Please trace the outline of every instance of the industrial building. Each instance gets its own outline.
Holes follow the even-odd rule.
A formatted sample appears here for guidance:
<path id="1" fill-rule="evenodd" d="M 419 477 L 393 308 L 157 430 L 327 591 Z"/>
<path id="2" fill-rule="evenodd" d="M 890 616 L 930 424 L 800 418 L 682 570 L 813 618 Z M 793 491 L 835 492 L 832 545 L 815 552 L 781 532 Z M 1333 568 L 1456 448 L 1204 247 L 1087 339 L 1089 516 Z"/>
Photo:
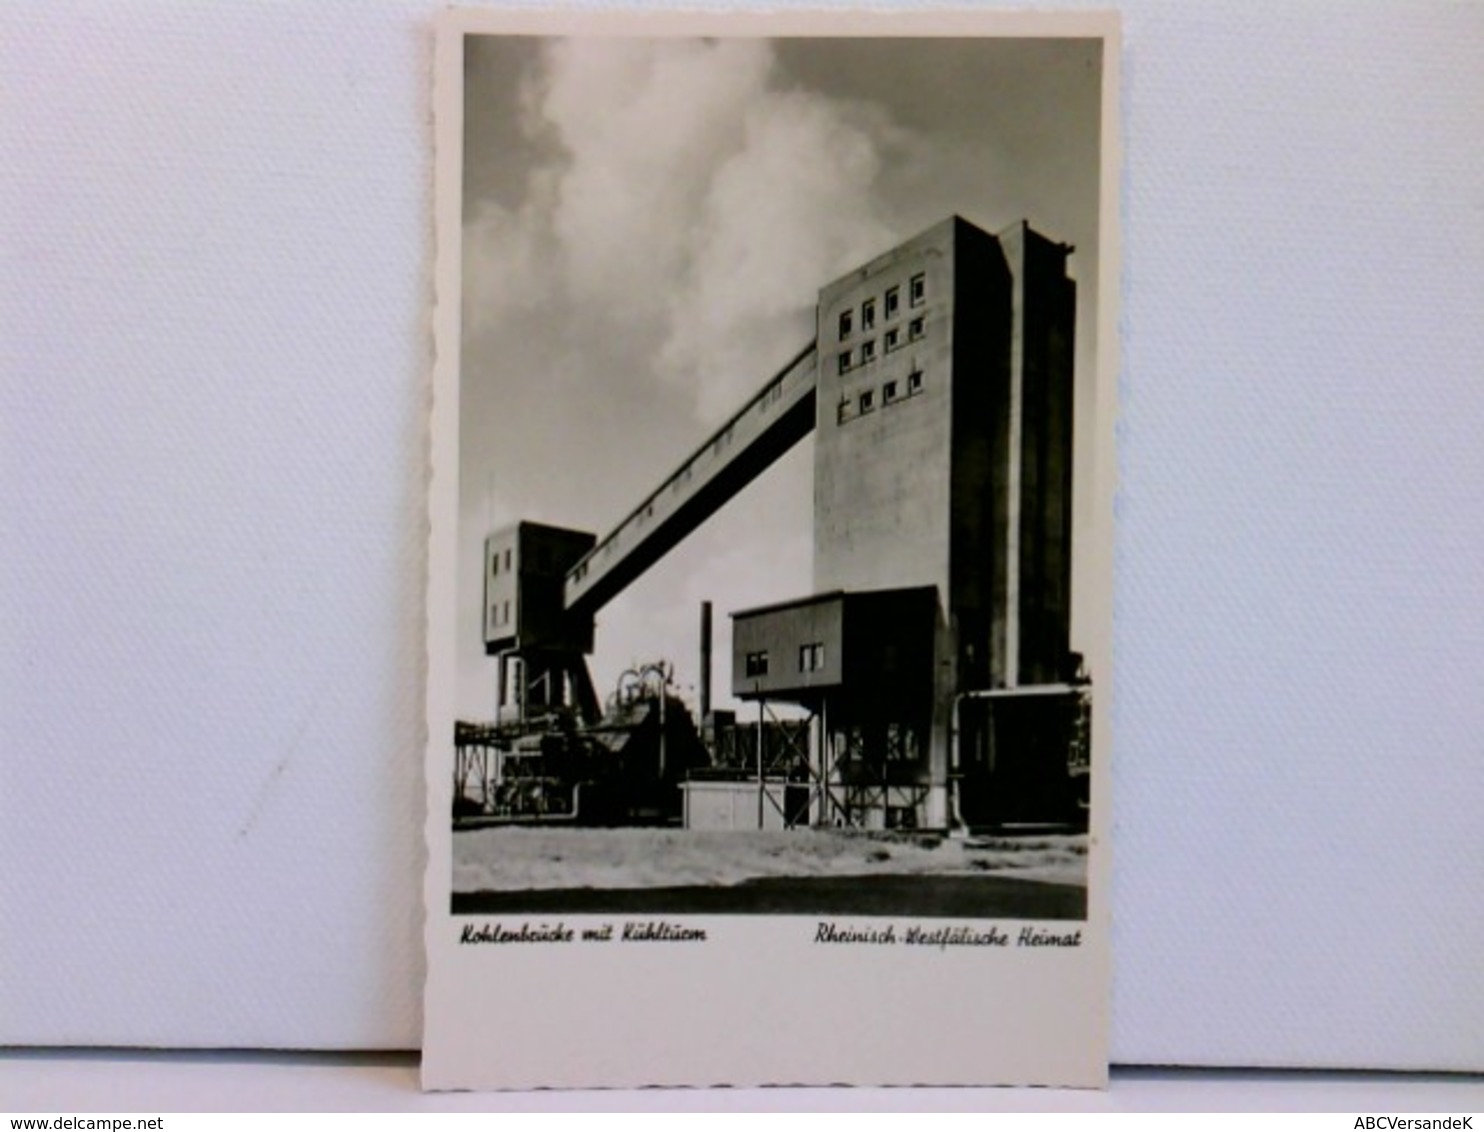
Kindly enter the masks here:
<path id="1" fill-rule="evenodd" d="M 1070 646 L 1075 288 L 1066 268 L 1072 250 L 1019 223 L 994 236 L 954 216 L 822 288 L 818 295 L 815 339 L 604 537 L 525 522 L 486 540 L 484 641 L 498 663 L 499 724 L 478 734 L 485 748 L 509 754 L 542 730 L 567 736 L 545 744 L 566 754 L 507 760 L 534 785 L 523 804 L 484 803 L 483 813 L 513 820 L 572 820 L 582 792 L 611 794 L 601 752 L 573 762 L 571 748 L 608 728 L 586 671 L 596 612 L 805 436 L 814 435 L 813 592 L 762 608 L 733 611 L 732 694 L 758 708 L 751 760 L 735 737 L 736 720 L 710 709 L 710 618 L 703 614 L 700 747 L 671 732 L 684 707 L 662 679 L 652 688 L 659 755 L 630 761 L 655 780 L 641 818 L 705 826 L 831 825 L 918 829 L 1074 820 L 1085 803 L 1089 682 Z M 808 715 L 781 743 L 769 711 L 782 702 Z M 459 763 L 467 778 L 472 733 L 465 723 Z"/>

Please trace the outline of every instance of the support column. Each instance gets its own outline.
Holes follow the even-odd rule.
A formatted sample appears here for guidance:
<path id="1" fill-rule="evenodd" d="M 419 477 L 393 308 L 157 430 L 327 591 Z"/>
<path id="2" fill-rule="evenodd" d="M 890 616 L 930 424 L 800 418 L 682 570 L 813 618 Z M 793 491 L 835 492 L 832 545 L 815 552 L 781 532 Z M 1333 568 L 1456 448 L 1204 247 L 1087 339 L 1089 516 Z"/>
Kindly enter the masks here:
<path id="1" fill-rule="evenodd" d="M 765 810 L 765 795 L 766 787 L 764 775 L 764 701 L 759 697 L 758 704 L 758 714 L 756 738 L 756 768 L 758 785 L 757 808 L 757 828 L 760 832 L 764 828 Z"/>
<path id="2" fill-rule="evenodd" d="M 828 768 L 825 757 L 827 738 L 825 730 L 825 704 L 821 702 L 820 709 L 810 718 L 808 759 L 811 784 L 809 820 L 810 827 L 818 827 L 829 823 Z"/>

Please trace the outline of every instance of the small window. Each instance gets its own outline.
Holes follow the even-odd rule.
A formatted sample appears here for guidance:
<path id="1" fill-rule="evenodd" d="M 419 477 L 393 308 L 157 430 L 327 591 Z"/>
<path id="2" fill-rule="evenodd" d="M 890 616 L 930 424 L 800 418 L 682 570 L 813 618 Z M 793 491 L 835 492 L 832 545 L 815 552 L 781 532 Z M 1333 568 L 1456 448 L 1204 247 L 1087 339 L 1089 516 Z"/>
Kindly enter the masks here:
<path id="1" fill-rule="evenodd" d="M 750 678 L 765 676 L 768 672 L 768 654 L 765 650 L 746 654 L 745 661 L 745 668 L 746 676 Z"/>
<path id="2" fill-rule="evenodd" d="M 849 418 L 849 410 L 851 402 L 849 397 L 842 397 L 837 407 L 837 424 L 844 424 Z"/>
<path id="3" fill-rule="evenodd" d="M 508 572 L 511 568 L 512 556 L 512 552 L 510 548 L 507 548 L 504 552 L 504 569 Z"/>
<path id="4" fill-rule="evenodd" d="M 922 371 L 918 370 L 910 373 L 907 379 L 907 394 L 910 396 L 921 391 L 923 382 L 923 376 Z"/>
<path id="5" fill-rule="evenodd" d="M 875 325 L 875 320 L 876 308 L 874 299 L 867 299 L 862 303 L 861 314 L 861 327 L 863 331 L 869 331 L 873 329 Z"/>
<path id="6" fill-rule="evenodd" d="M 492 627 L 499 626 L 498 607 L 492 605 L 489 610 L 489 622 Z"/>
<path id="7" fill-rule="evenodd" d="M 915 318 L 909 323 L 908 332 L 909 339 L 914 340 L 923 337 L 925 333 L 925 319 L 920 316 Z"/>
<path id="8" fill-rule="evenodd" d="M 843 375 L 849 372 L 852 367 L 852 351 L 847 350 L 840 353 L 838 357 L 838 372 Z"/>
<path id="9" fill-rule="evenodd" d="M 874 390 L 866 390 L 859 395 L 859 410 L 862 414 L 867 413 L 872 411 L 874 407 Z"/>
<path id="10" fill-rule="evenodd" d="M 885 292 L 884 305 L 884 311 L 885 317 L 889 319 L 893 317 L 897 314 L 899 309 L 900 291 L 900 287 L 891 287 Z"/>
<path id="11" fill-rule="evenodd" d="M 884 338 L 884 348 L 886 352 L 890 352 L 896 349 L 900 343 L 900 333 L 897 328 L 893 328 L 886 331 Z"/>
<path id="12" fill-rule="evenodd" d="M 839 330 L 838 335 L 841 340 L 848 338 L 852 334 L 853 328 L 853 314 L 852 310 L 848 309 L 841 312 L 839 316 Z"/>
<path id="13" fill-rule="evenodd" d="M 500 572 L 500 561 L 498 551 L 491 556 L 491 577 L 497 577 Z"/>
<path id="14" fill-rule="evenodd" d="M 799 646 L 799 672 L 812 672 L 821 671 L 824 666 L 824 643 L 816 642 Z"/>
<path id="15" fill-rule="evenodd" d="M 510 603 L 508 600 L 503 603 L 502 616 L 502 624 L 509 624 L 511 620 L 510 607 Z"/>
<path id="16" fill-rule="evenodd" d="M 916 734 L 910 726 L 898 723 L 888 723 L 884 739 L 886 762 L 914 762 L 918 756 L 918 742 Z M 908 814 L 911 811 L 904 808 Z"/>
<path id="17" fill-rule="evenodd" d="M 863 343 L 861 349 L 861 361 L 863 365 L 874 360 L 876 355 L 876 345 L 875 340 L 870 340 Z"/>
<path id="18" fill-rule="evenodd" d="M 919 274 L 912 277 L 910 284 L 909 301 L 911 306 L 921 306 L 925 300 L 925 274 Z"/>
<path id="19" fill-rule="evenodd" d="M 892 403 L 898 397 L 898 383 L 894 380 L 886 383 L 883 388 L 883 403 L 888 404 Z"/>

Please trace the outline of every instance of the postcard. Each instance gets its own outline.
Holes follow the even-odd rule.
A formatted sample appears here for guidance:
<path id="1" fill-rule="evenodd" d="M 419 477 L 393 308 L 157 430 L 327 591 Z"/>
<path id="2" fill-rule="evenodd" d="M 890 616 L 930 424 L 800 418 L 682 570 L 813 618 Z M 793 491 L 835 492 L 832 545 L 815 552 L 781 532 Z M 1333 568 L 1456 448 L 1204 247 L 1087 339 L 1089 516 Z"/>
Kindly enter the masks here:
<path id="1" fill-rule="evenodd" d="M 764 1084 L 1099 1085 L 1106 1083 L 1110 972 L 1108 897 L 1113 429 L 1116 394 L 1118 19 L 1106 14 L 635 14 L 451 11 L 437 26 L 437 268 L 430 508 L 424 1085 L 434 1089 Z"/>

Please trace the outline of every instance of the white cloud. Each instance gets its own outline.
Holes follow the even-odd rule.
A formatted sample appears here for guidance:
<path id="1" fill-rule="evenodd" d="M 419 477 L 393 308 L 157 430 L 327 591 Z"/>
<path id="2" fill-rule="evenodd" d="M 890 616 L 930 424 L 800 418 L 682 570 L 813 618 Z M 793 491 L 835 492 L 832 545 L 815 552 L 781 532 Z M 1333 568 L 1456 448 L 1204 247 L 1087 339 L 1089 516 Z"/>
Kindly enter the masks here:
<path id="1" fill-rule="evenodd" d="M 677 381 L 696 380 L 701 411 L 708 419 L 723 415 L 760 382 L 759 364 L 781 364 L 812 336 L 814 289 L 892 242 L 891 229 L 872 190 L 881 171 L 880 140 L 891 132 L 886 123 L 848 104 L 798 92 L 763 92 L 747 108 L 742 146 L 719 165 L 709 185 L 687 264 L 686 285 L 671 295 L 669 332 L 661 355 L 668 373 Z"/>
<path id="2" fill-rule="evenodd" d="M 809 337 L 816 286 L 894 240 L 876 190 L 883 146 L 900 141 L 889 122 L 863 105 L 780 87 L 771 46 L 766 40 L 570 40 L 548 42 L 522 92 L 522 127 L 551 156 L 529 173 L 524 201 L 514 209 L 488 201 L 475 203 L 466 226 L 466 325 L 473 337 L 508 332 L 561 335 L 560 320 L 531 320 L 551 303 L 579 313 L 584 327 L 614 330 L 621 343 L 658 347 L 648 366 L 654 375 L 691 398 L 703 419 L 715 422 L 766 380 Z M 603 349 L 604 336 L 593 334 L 591 350 Z"/>
<path id="3" fill-rule="evenodd" d="M 763 41 L 624 41 L 564 40 L 552 45 L 537 85 L 542 92 L 537 106 L 567 157 L 557 188 L 552 226 L 561 248 L 561 265 L 576 301 L 600 303 L 631 317 L 654 317 L 695 254 L 694 226 L 717 164 L 737 147 L 748 103 L 764 89 L 772 63 L 770 50 Z"/>
<path id="4" fill-rule="evenodd" d="M 498 489 L 502 515 L 578 525 L 587 520 L 562 512 L 580 496 L 635 502 L 669 468 L 653 466 L 652 454 L 692 449 L 810 339 L 817 287 L 899 239 L 881 188 L 885 153 L 905 144 L 885 115 L 861 103 L 787 87 L 767 40 L 573 40 L 544 42 L 514 106 L 531 166 L 510 202 L 468 201 L 464 234 L 464 485 L 481 494 Z M 802 594 L 810 576 L 807 468 L 799 465 L 789 498 L 761 511 L 739 500 L 750 525 L 720 517 L 602 613 L 594 677 L 604 687 L 612 664 L 664 655 L 692 668 L 697 604 L 702 596 L 716 596 L 721 652 L 725 611 L 758 601 Z M 484 675 L 461 682 L 461 711 L 487 715 Z M 587 485 L 555 487 L 561 476 L 614 465 Z M 461 592 L 463 615 L 478 617 L 479 595 Z M 464 513 L 481 537 L 486 527 L 483 505 Z M 478 672 L 484 667 L 470 635 L 465 655 Z M 759 542 L 766 543 L 774 570 L 759 570 Z M 480 539 L 470 536 L 460 551 L 477 556 Z M 652 436 L 636 432 L 659 419 Z"/>

